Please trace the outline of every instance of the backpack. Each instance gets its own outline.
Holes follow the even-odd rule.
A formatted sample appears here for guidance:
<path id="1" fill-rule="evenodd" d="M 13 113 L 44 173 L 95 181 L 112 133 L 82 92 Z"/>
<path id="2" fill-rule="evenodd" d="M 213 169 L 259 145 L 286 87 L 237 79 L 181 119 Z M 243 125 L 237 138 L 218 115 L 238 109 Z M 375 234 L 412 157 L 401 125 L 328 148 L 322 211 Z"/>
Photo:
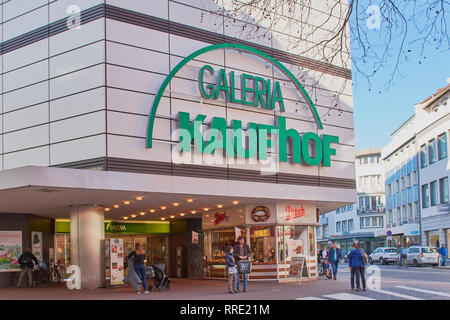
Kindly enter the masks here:
<path id="1" fill-rule="evenodd" d="M 20 265 L 24 266 L 28 266 L 28 265 L 32 264 L 32 260 L 29 254 L 24 254 L 20 257 L 19 261 Z"/>
<path id="2" fill-rule="evenodd" d="M 361 252 L 361 255 L 364 265 L 368 265 L 368 257 L 366 253 L 367 252 Z"/>

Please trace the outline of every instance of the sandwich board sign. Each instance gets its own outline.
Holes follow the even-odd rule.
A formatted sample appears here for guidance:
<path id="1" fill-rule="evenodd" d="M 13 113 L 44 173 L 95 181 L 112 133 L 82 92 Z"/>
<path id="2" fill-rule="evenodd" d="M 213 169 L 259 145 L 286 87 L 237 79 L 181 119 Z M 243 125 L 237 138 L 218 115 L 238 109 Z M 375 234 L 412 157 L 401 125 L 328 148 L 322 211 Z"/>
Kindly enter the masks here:
<path id="1" fill-rule="evenodd" d="M 305 257 L 292 257 L 291 260 L 289 267 L 289 271 L 287 281 L 291 279 L 296 279 L 301 285 L 301 278 L 304 277 L 309 278 L 309 271 L 306 264 L 306 260 Z"/>

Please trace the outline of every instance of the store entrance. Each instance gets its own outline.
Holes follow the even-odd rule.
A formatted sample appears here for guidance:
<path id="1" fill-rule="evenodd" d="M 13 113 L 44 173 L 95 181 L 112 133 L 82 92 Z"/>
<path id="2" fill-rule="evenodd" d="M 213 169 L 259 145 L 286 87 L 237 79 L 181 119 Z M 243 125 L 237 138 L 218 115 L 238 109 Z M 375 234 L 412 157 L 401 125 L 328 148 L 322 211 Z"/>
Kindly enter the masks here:
<path id="1" fill-rule="evenodd" d="M 165 264 L 165 269 L 164 271 L 167 275 L 170 271 L 168 243 L 168 236 L 126 236 L 108 235 L 107 238 L 119 238 L 123 239 L 124 251 L 125 266 L 127 267 L 127 257 L 135 248 L 136 243 L 139 243 L 146 252 L 146 265 L 149 266 L 160 263 Z"/>

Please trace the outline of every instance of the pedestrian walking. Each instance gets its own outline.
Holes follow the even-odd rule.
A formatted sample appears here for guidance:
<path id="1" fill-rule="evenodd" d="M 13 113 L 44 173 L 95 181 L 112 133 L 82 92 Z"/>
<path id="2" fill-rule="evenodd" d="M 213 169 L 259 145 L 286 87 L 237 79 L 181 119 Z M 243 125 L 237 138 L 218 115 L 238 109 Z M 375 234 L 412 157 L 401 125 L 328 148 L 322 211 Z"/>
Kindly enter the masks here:
<path id="1" fill-rule="evenodd" d="M 21 254 L 18 261 L 20 265 L 21 270 L 18 281 L 17 286 L 22 288 L 22 284 L 23 278 L 27 273 L 28 279 L 29 287 L 33 287 L 33 275 L 32 271 L 34 267 L 34 264 L 38 265 L 39 263 L 38 259 L 37 259 L 33 253 L 32 254 L 31 248 L 27 248 L 24 253 Z"/>
<path id="2" fill-rule="evenodd" d="M 234 246 L 233 251 L 233 255 L 236 261 L 238 262 L 241 260 L 249 260 L 251 256 L 251 252 L 249 246 L 246 244 L 243 236 L 239 236 L 238 239 L 238 244 Z M 243 279 L 243 292 L 247 292 L 247 276 L 249 276 L 245 273 L 242 273 Z M 236 285 L 236 289 L 239 293 L 240 289 L 240 277 L 238 273 L 237 278 Z"/>
<path id="3" fill-rule="evenodd" d="M 362 258 L 360 250 L 357 249 L 357 244 L 353 242 L 352 247 L 352 248 L 348 255 L 349 268 L 351 273 L 351 290 L 354 291 L 355 289 L 355 277 L 356 279 L 356 291 L 361 291 L 360 287 L 361 267 L 363 264 Z"/>
<path id="4" fill-rule="evenodd" d="M 365 278 L 366 267 L 367 267 L 369 263 L 368 260 L 368 256 L 364 250 L 358 242 L 357 247 L 358 251 L 359 250 L 361 254 L 362 262 L 360 273 L 361 280 L 363 289 L 364 292 L 366 289 L 366 276 Z"/>
<path id="5" fill-rule="evenodd" d="M 329 262 L 330 262 L 333 274 L 334 281 L 335 280 L 337 280 L 338 267 L 339 263 L 342 258 L 342 254 L 340 249 L 338 248 L 337 247 L 335 242 L 333 242 L 331 247 L 327 254 Z"/>
<path id="6" fill-rule="evenodd" d="M 235 260 L 233 256 L 233 247 L 229 244 L 226 249 L 226 255 L 225 257 L 226 261 L 226 265 L 228 276 L 228 290 L 229 294 L 233 294 L 238 293 L 237 288 L 236 290 L 237 274 L 238 274 L 237 270 L 237 266 Z"/>
<path id="7" fill-rule="evenodd" d="M 445 243 L 444 245 L 443 243 L 439 251 L 440 255 L 442 259 L 442 266 L 446 266 L 446 262 L 448 253 Z"/>
<path id="8" fill-rule="evenodd" d="M 145 259 L 146 255 L 145 251 L 140 244 L 141 243 L 136 243 L 135 248 L 135 250 L 130 253 L 128 257 L 132 259 L 133 261 L 134 270 L 143 284 L 144 293 L 147 294 L 150 292 L 147 290 L 146 279 L 146 274 Z M 139 285 L 139 291 L 138 289 L 137 294 L 141 294 L 140 287 Z"/>

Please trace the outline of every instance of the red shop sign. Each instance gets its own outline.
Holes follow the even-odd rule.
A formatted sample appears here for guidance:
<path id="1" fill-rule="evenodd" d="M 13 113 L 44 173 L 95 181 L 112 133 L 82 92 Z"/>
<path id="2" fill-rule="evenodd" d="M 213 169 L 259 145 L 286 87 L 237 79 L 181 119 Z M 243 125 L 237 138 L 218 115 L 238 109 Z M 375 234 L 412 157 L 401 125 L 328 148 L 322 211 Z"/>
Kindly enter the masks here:
<path id="1" fill-rule="evenodd" d="M 304 208 L 302 205 L 300 208 L 288 206 L 285 209 L 288 214 L 287 213 L 286 221 L 288 221 L 297 218 L 306 216 L 306 213 Z"/>
<path id="2" fill-rule="evenodd" d="M 224 220 L 228 221 L 229 219 L 229 217 L 227 216 L 225 211 L 221 212 L 216 212 L 215 215 L 215 220 L 214 224 L 216 225 Z"/>

